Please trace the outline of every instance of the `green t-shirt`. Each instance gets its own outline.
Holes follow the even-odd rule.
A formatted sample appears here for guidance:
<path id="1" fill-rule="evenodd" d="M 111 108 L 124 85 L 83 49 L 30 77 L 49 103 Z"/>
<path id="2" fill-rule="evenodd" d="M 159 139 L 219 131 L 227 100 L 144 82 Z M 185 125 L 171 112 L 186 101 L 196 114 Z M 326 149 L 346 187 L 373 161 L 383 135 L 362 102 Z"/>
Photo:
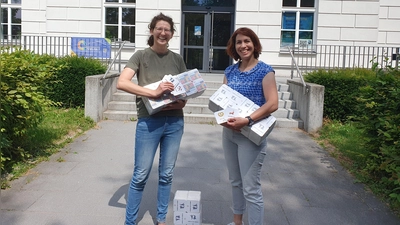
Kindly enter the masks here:
<path id="1" fill-rule="evenodd" d="M 182 57 L 178 54 L 169 50 L 166 54 L 161 55 L 156 53 L 150 47 L 145 49 L 136 51 L 129 60 L 125 67 L 133 69 L 136 73 L 137 78 L 139 86 L 145 86 L 152 83 L 160 81 L 166 75 L 176 75 L 185 72 L 187 69 Z M 138 118 L 150 116 L 140 96 L 137 96 L 136 101 L 138 114 Z M 161 111 L 152 115 L 153 116 L 183 116 L 183 109 L 177 110 L 171 110 Z"/>

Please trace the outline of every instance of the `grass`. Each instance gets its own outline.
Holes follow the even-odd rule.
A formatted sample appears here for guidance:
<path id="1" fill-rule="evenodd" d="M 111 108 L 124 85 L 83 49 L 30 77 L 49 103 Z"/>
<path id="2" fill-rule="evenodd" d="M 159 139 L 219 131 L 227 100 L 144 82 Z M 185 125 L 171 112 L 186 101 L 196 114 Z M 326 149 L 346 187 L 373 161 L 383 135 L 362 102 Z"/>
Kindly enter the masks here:
<path id="1" fill-rule="evenodd" d="M 378 184 L 370 174 L 363 172 L 366 165 L 366 157 L 368 154 L 363 146 L 364 146 L 365 142 L 364 134 L 362 129 L 358 128 L 356 123 L 346 123 L 344 124 L 337 121 L 324 121 L 324 124 L 322 128 L 315 137 L 316 141 L 329 152 L 331 156 L 338 160 L 344 168 L 345 167 L 355 178 L 355 182 L 359 182 L 365 184 L 367 189 L 373 193 L 391 208 L 394 213 L 398 216 L 400 216 L 400 208 L 398 204 L 390 200 L 387 195 L 390 191 L 384 186 Z"/>
<path id="2" fill-rule="evenodd" d="M 48 160 L 51 155 L 58 152 L 66 145 L 72 141 L 72 140 L 95 126 L 95 122 L 89 118 L 84 116 L 84 109 L 80 108 L 63 109 L 61 108 L 50 108 L 44 112 L 44 119 L 37 127 L 28 131 L 28 138 L 22 145 L 29 154 L 26 158 L 27 160 L 20 162 L 14 163 L 11 170 L 5 177 L 1 182 L 1 188 L 7 188 L 9 185 L 9 181 L 16 179 L 22 176 L 39 163 Z M 59 157 L 58 162 L 62 162 L 65 160 Z"/>
<path id="3" fill-rule="evenodd" d="M 319 132 L 318 142 L 323 146 L 329 151 L 331 155 L 341 160 L 341 163 L 348 169 L 356 169 L 358 165 L 362 164 L 363 159 L 361 156 L 365 154 L 363 146 L 364 145 L 363 132 L 361 129 L 357 128 L 355 124 L 353 123 L 342 124 L 342 123 L 335 121 L 325 121 L 323 128 Z"/>

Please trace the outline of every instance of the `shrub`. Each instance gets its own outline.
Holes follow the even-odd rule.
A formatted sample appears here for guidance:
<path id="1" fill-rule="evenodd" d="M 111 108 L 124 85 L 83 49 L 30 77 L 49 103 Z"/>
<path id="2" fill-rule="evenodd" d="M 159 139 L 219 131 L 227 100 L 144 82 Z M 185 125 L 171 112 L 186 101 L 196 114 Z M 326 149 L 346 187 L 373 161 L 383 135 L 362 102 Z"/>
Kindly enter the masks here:
<path id="1" fill-rule="evenodd" d="M 336 69 L 327 71 L 321 70 L 309 73 L 304 77 L 305 81 L 322 85 L 325 87 L 324 100 L 324 117 L 332 120 L 336 120 L 344 122 L 355 116 L 361 115 L 363 110 L 359 111 L 357 106 L 358 102 L 356 100 L 359 94 L 359 88 L 365 86 L 371 80 L 375 79 L 376 75 L 373 71 L 365 69 Z"/>
<path id="2" fill-rule="evenodd" d="M 400 205 L 400 116 L 400 77 L 398 71 L 388 72 L 390 73 L 381 73 L 377 78 L 367 86 L 360 89 L 361 92 L 358 101 L 363 104 L 359 106 L 366 112 L 359 118 L 359 123 L 366 133 L 367 142 L 364 146 L 369 153 L 366 157 L 367 167 L 363 170 L 367 173 L 372 175 L 374 179 L 382 185 L 388 188 L 390 192 L 390 196 L 396 200 L 398 205 Z"/>
<path id="3" fill-rule="evenodd" d="M 56 65 L 56 58 L 48 55 L 38 55 L 28 51 L 18 49 L 11 53 L 4 49 L 0 49 L 0 71 L 1 77 L 0 102 L 1 140 L 0 138 L 1 156 L 1 170 L 5 169 L 10 161 L 18 161 L 28 158 L 29 156 L 20 145 L 26 137 L 26 133 L 28 129 L 36 126 L 42 119 L 42 112 L 45 107 L 55 104 L 45 96 L 44 92 L 53 76 L 60 67 Z"/>
<path id="4" fill-rule="evenodd" d="M 66 56 L 59 59 L 58 65 L 63 65 L 63 69 L 59 70 L 54 79 L 55 82 L 52 83 L 49 92 L 49 96 L 53 101 L 58 102 L 64 107 L 84 107 L 85 93 L 85 80 L 86 76 L 101 74 L 106 73 L 106 66 L 96 59 L 73 56 Z"/>

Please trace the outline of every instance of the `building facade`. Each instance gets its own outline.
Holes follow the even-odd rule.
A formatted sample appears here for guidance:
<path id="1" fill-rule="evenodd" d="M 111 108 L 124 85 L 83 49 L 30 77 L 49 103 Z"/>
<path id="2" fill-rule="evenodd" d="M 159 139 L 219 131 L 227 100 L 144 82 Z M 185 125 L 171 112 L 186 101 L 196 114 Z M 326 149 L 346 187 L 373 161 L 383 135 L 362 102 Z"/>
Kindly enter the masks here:
<path id="1" fill-rule="evenodd" d="M 233 63 L 227 56 L 224 51 L 228 38 L 237 27 L 249 27 L 257 33 L 264 49 L 259 59 L 277 68 L 287 67 L 292 63 L 287 47 L 298 46 L 312 49 L 317 45 L 400 47 L 400 0 L 394 0 L 167 0 L 5 0 L 1 0 L 1 29 L 4 39 L 14 38 L 10 35 L 107 38 L 126 41 L 121 56 L 124 62 L 136 51 L 147 47 L 148 25 L 152 17 L 161 12 L 173 18 L 177 31 L 170 43 L 170 49 L 181 54 L 184 58 L 188 68 L 196 68 L 204 72 L 221 72 L 229 65 Z"/>

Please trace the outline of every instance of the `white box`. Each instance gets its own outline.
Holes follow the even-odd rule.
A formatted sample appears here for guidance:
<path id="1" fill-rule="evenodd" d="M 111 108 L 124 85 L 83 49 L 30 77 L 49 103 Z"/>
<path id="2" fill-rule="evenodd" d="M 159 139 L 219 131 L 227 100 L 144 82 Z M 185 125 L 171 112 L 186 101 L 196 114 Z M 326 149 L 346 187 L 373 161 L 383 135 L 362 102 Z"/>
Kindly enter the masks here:
<path id="1" fill-rule="evenodd" d="M 175 225 L 179 225 L 184 224 L 184 220 L 183 222 L 184 217 L 183 212 L 176 212 L 175 210 L 174 215 L 174 216 L 173 220 Z"/>
<path id="2" fill-rule="evenodd" d="M 244 117 L 250 115 L 260 107 L 256 104 L 236 91 L 232 89 L 227 85 L 223 84 L 209 99 L 209 109 L 213 112 L 218 124 L 220 124 L 227 121 L 226 120 L 229 112 L 233 112 L 232 108 L 238 110 L 234 112 L 240 115 L 237 116 Z M 276 118 L 271 115 L 264 119 L 257 121 L 252 127 L 246 126 L 241 129 L 241 133 L 255 144 L 260 145 L 263 140 L 268 136 L 273 129 L 276 123 Z M 236 100 L 238 102 L 231 102 Z M 225 110 L 228 109 L 228 112 Z"/>
<path id="3" fill-rule="evenodd" d="M 184 223 L 188 224 L 189 223 L 193 223 L 197 224 L 195 223 L 201 224 L 201 213 L 198 213 L 190 212 L 188 213 L 184 213 L 183 218 L 184 216 Z"/>
<path id="4" fill-rule="evenodd" d="M 185 94 L 185 89 L 183 85 L 180 81 L 173 76 L 171 75 L 165 75 L 163 79 L 162 78 L 162 82 L 169 82 L 173 83 L 174 87 L 174 89 L 171 93 L 172 95 L 177 96 Z"/>
<path id="5" fill-rule="evenodd" d="M 165 75 L 162 80 L 145 86 L 144 87 L 154 90 L 159 86 L 160 82 L 172 82 L 176 88 L 173 92 L 163 95 L 158 98 L 154 98 L 142 97 L 142 99 L 145 104 L 146 108 L 150 115 L 154 114 L 162 110 L 165 106 L 174 102 L 180 99 L 185 100 L 197 97 L 203 94 L 206 89 L 206 84 L 202 77 L 197 69 L 193 69 L 174 76 L 170 75 Z M 181 89 L 184 88 L 184 91 Z"/>
<path id="6" fill-rule="evenodd" d="M 194 98 L 199 96 L 203 94 L 207 87 L 205 82 L 201 76 L 201 75 L 197 69 L 192 69 L 192 70 L 176 75 L 176 77 L 180 82 L 183 86 L 185 90 L 185 94 L 184 94 L 179 98 L 185 100 L 190 98 Z"/>
<path id="7" fill-rule="evenodd" d="M 201 192 L 199 191 L 189 191 L 187 200 L 188 199 L 190 203 L 190 213 L 201 213 Z"/>
<path id="8" fill-rule="evenodd" d="M 160 111 L 167 105 L 174 102 L 178 99 L 177 97 L 171 94 L 164 94 L 157 98 L 152 98 L 142 97 L 142 99 L 145 104 L 145 106 L 150 115 L 154 114 Z M 144 87 L 154 90 L 157 89 L 157 88 L 162 81 L 159 81 L 145 86 Z"/>
<path id="9" fill-rule="evenodd" d="M 246 98 L 240 106 L 239 104 L 239 113 L 241 117 L 246 117 L 244 116 L 251 115 L 247 113 L 251 110 L 249 109 L 254 109 L 254 107 L 255 103 L 249 99 Z"/>
<path id="10" fill-rule="evenodd" d="M 226 104 L 229 100 L 227 94 L 226 95 L 227 91 L 223 88 L 227 85 L 223 85 L 209 98 L 209 109 L 214 112 L 224 109 L 222 106 L 222 105 L 226 105 Z"/>
<path id="11" fill-rule="evenodd" d="M 224 84 L 209 98 L 209 109 L 214 112 L 222 109 L 229 108 L 239 108 L 239 106 L 245 102 L 247 98 L 238 92 L 232 89 L 228 86 Z"/>
<path id="12" fill-rule="evenodd" d="M 187 200 L 189 191 L 181 190 L 177 190 L 174 199 L 173 204 L 173 208 L 175 212 L 180 212 L 185 213 L 190 211 L 190 203 L 188 199 Z"/>
<path id="13" fill-rule="evenodd" d="M 238 117 L 240 116 L 239 111 L 238 109 L 226 108 L 227 109 L 220 110 L 214 113 L 215 118 L 217 123 L 220 124 L 227 122 L 228 119 L 234 117 Z"/>
<path id="14" fill-rule="evenodd" d="M 274 127 L 276 123 L 276 118 L 272 116 L 269 116 L 268 118 L 258 121 L 252 126 L 250 127 L 246 126 L 241 129 L 241 133 L 251 140 L 253 142 L 258 145 L 260 145 L 263 140 L 270 134 Z"/>

